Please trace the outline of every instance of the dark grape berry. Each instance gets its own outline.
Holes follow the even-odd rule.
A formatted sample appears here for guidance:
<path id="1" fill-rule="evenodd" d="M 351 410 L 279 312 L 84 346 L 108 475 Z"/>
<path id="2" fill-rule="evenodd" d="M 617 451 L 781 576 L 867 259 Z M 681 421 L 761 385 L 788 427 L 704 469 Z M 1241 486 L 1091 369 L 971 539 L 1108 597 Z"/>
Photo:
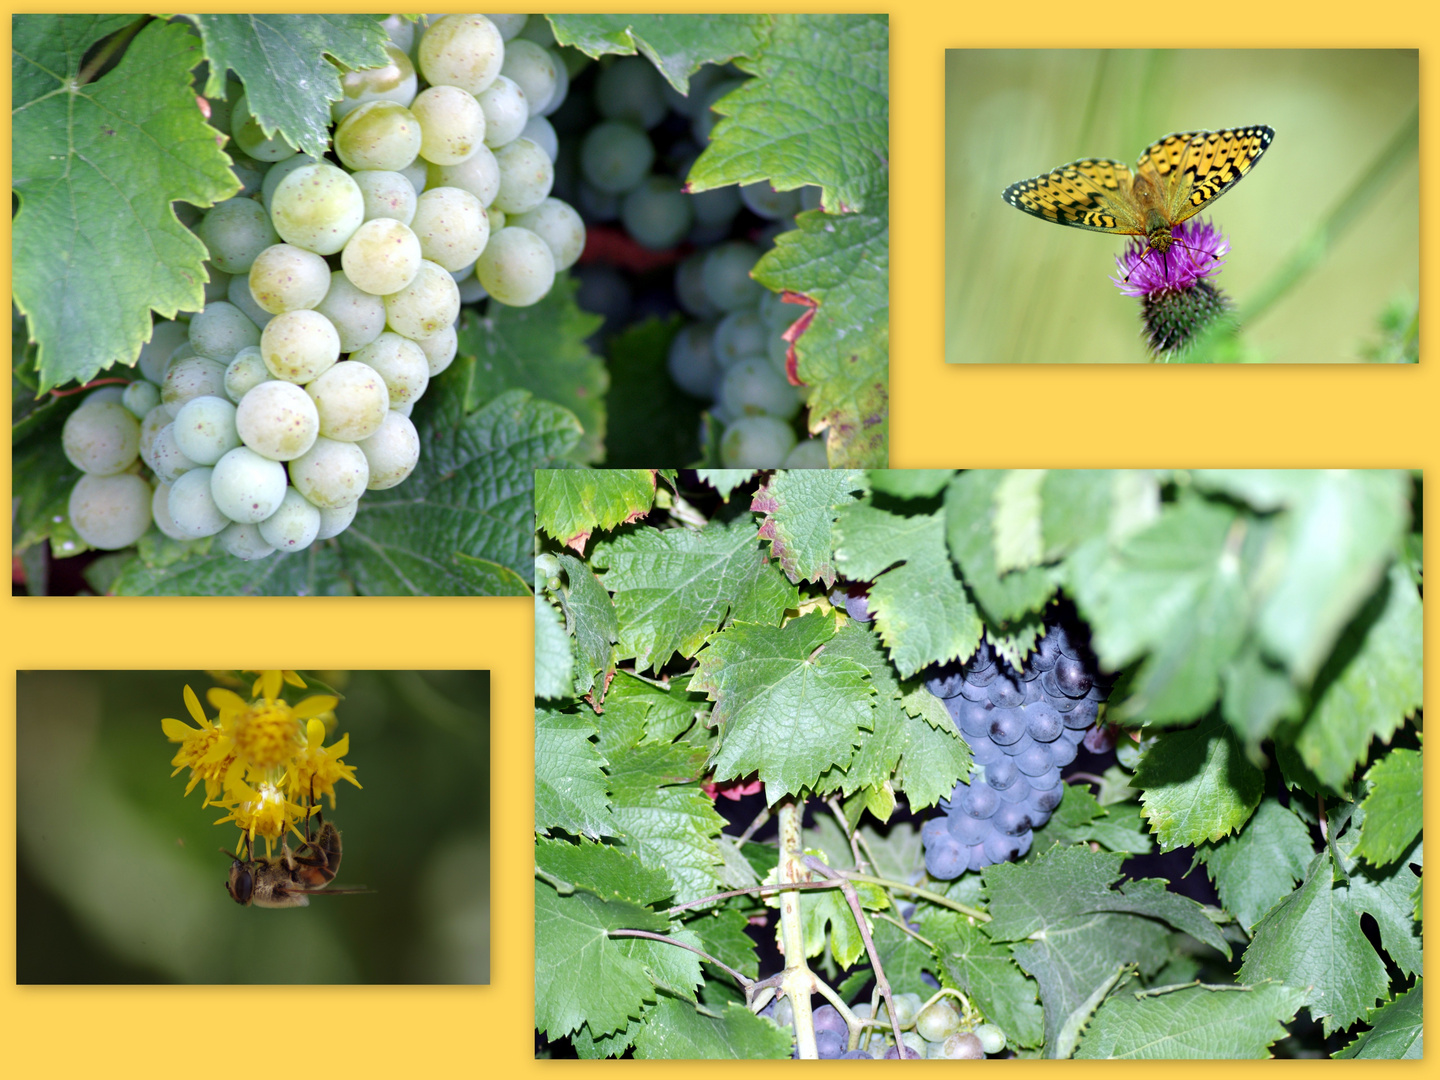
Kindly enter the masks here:
<path id="1" fill-rule="evenodd" d="M 961 702 L 954 715 L 960 730 L 968 737 L 988 736 L 992 710 L 982 703 L 962 699 L 956 699 Z"/>
<path id="2" fill-rule="evenodd" d="M 817 1057 L 822 1060 L 831 1059 L 840 1059 L 846 1052 L 847 1038 L 836 1034 L 833 1032 L 816 1030 L 815 1035 Z"/>
<path id="3" fill-rule="evenodd" d="M 1019 756 L 1024 754 L 1035 745 L 1035 741 L 1031 738 L 1027 731 L 1015 742 L 1002 747 L 1005 753 L 1011 756 Z"/>
<path id="4" fill-rule="evenodd" d="M 1027 776 L 1038 776 L 1043 774 L 1051 768 L 1053 761 L 1049 747 L 1044 744 L 1036 744 L 1023 754 L 1014 759 L 1019 771 Z"/>
<path id="5" fill-rule="evenodd" d="M 1038 702 L 1024 706 L 1028 724 L 1027 730 L 1032 739 L 1040 743 L 1052 742 L 1059 737 L 1065 726 L 1065 722 L 1060 713 L 1045 702 Z"/>
<path id="6" fill-rule="evenodd" d="M 1113 749 L 1115 744 L 1115 730 L 1110 724 L 1098 727 L 1092 728 L 1087 731 L 1084 738 L 1084 746 L 1092 753 L 1103 754 Z"/>
<path id="7" fill-rule="evenodd" d="M 987 732 L 990 739 L 1002 746 L 1008 746 L 1016 742 L 1026 734 L 1027 722 L 1024 714 L 1017 709 L 994 709 L 990 714 L 990 721 Z"/>
<path id="8" fill-rule="evenodd" d="M 990 863 L 996 863 L 1009 860 L 1015 857 L 1020 847 L 1019 839 L 1015 836 L 994 833 L 985 841 L 985 854 Z"/>
<path id="9" fill-rule="evenodd" d="M 1052 813 L 1059 805 L 1063 797 L 1065 784 L 1058 784 L 1052 789 L 1035 792 L 1033 804 L 1036 808 L 1045 813 Z"/>
<path id="10" fill-rule="evenodd" d="M 1065 736 L 1049 744 L 1052 764 L 1057 767 L 1063 767 L 1072 763 L 1077 755 L 1077 744 L 1079 740 L 1071 740 Z M 1072 733 L 1067 729 L 1064 735 L 1068 736 Z M 1079 733 L 1083 737 L 1083 733 Z"/>
<path id="11" fill-rule="evenodd" d="M 867 595 L 862 594 L 858 595 L 846 595 L 844 603 L 847 613 L 855 622 L 864 623 L 872 622 L 873 616 L 869 608 Z"/>
<path id="12" fill-rule="evenodd" d="M 927 872 L 936 879 L 945 880 L 953 879 L 967 868 L 969 861 L 968 850 L 945 830 L 933 843 L 927 843 L 925 849 L 925 863 Z"/>
<path id="13" fill-rule="evenodd" d="M 1000 792 L 1002 801 L 1010 803 L 1018 803 L 1027 801 L 1030 797 L 1031 791 L 1031 786 L 1027 778 L 1022 775 L 1016 778 L 1015 782 Z"/>
<path id="14" fill-rule="evenodd" d="M 1002 677 L 995 680 L 988 688 L 989 700 L 998 708 L 1011 708 L 1021 705 L 1024 701 L 1025 696 L 1024 692 L 1014 681 L 1007 677 Z"/>
<path id="15" fill-rule="evenodd" d="M 949 831 L 948 823 L 954 819 L 948 816 L 937 818 L 931 818 L 924 822 L 921 828 L 921 836 L 922 842 L 926 848 L 933 846 L 936 841 L 938 833 Z"/>
<path id="16" fill-rule="evenodd" d="M 976 818 L 964 813 L 952 813 L 943 818 L 931 819 L 948 823 L 950 833 L 961 845 L 967 849 L 983 842 L 993 829 L 988 821 Z"/>
<path id="17" fill-rule="evenodd" d="M 870 1055 L 863 1050 L 857 1049 L 855 1050 L 846 1052 L 840 1056 L 840 1060 L 870 1060 Z"/>
<path id="18" fill-rule="evenodd" d="M 964 675 L 958 672 L 954 672 L 944 676 L 930 679 L 926 684 L 931 693 L 943 700 L 947 700 L 955 697 L 960 694 L 965 681 Z"/>
<path id="19" fill-rule="evenodd" d="M 1007 756 L 1004 749 L 987 737 L 982 738 L 968 739 L 972 747 L 972 759 L 976 764 L 987 765 L 1000 760 Z"/>
<path id="20" fill-rule="evenodd" d="M 1008 835 L 1016 836 L 1032 827 L 1033 823 L 1029 807 L 1007 804 L 1002 804 L 997 810 L 992 819 L 995 828 Z"/>
<path id="21" fill-rule="evenodd" d="M 1098 707 L 1096 703 L 1091 701 L 1087 698 L 1074 701 L 1071 708 L 1063 714 L 1063 721 L 1066 727 L 1082 729 L 1089 727 L 1095 722 L 1098 714 Z"/>
<path id="22" fill-rule="evenodd" d="M 988 704 L 988 682 L 983 685 L 976 682 L 972 679 L 968 679 L 960 691 L 961 696 L 969 700 Z"/>
<path id="23" fill-rule="evenodd" d="M 1037 649 L 1030 659 L 1029 665 L 1032 669 L 1042 673 L 1053 668 L 1057 659 L 1061 654 L 1060 642 L 1065 633 L 1059 627 L 1051 627 L 1039 643 Z"/>
<path id="24" fill-rule="evenodd" d="M 961 806 L 965 813 L 973 817 L 982 819 L 989 818 L 996 813 L 1000 800 L 995 790 L 982 783 L 972 784 L 962 801 Z"/>
<path id="25" fill-rule="evenodd" d="M 993 665 L 985 669 L 973 671 L 967 675 L 967 684 L 983 688 L 988 686 L 1000 677 L 998 668 Z"/>
<path id="26" fill-rule="evenodd" d="M 1006 757 L 986 767 L 985 778 L 987 784 L 998 791 L 1002 791 L 1010 787 L 1020 777 L 1020 772 L 1013 758 Z"/>
<path id="27" fill-rule="evenodd" d="M 1081 660 L 1065 656 L 1057 661 L 1053 672 L 1056 682 L 1063 694 L 1072 698 L 1084 697 L 1092 687 L 1094 681 Z"/>

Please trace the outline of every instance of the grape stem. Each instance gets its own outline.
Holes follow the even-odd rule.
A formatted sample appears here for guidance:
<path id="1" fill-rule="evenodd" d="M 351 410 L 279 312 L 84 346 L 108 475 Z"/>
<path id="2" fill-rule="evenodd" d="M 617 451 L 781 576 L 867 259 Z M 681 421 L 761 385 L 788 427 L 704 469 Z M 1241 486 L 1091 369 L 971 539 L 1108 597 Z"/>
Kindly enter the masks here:
<path id="1" fill-rule="evenodd" d="M 75 86 L 84 85 L 94 79 L 98 73 L 120 49 L 124 48 L 144 24 L 149 21 L 149 16 L 143 16 L 116 33 L 96 54 L 92 59 L 75 77 Z"/>
<path id="2" fill-rule="evenodd" d="M 53 389 L 49 392 L 52 397 L 61 398 L 87 392 L 98 387 L 109 385 L 129 385 L 130 380 L 118 377 L 107 377 L 90 381 L 84 385 L 66 390 Z"/>
<path id="3" fill-rule="evenodd" d="M 835 796 L 831 796 L 826 801 L 826 805 L 832 812 L 850 843 L 852 855 L 856 868 L 862 870 L 866 868 L 867 864 L 866 860 L 862 857 L 858 837 L 858 830 L 853 829 L 847 820 Z"/>
<path id="4" fill-rule="evenodd" d="M 781 983 L 784 992 L 791 1000 L 798 1055 L 801 1060 L 818 1060 L 810 998 L 817 981 L 806 962 L 799 892 L 791 888 L 780 895 L 781 950 L 786 964 Z M 808 872 L 801 858 L 795 854 L 802 851 L 802 808 L 792 799 L 785 799 L 778 808 L 780 851 L 777 876 L 781 884 L 797 884 L 808 880 Z"/>
<path id="5" fill-rule="evenodd" d="M 668 943 L 695 953 L 708 962 L 722 969 L 732 976 L 748 992 L 752 987 L 753 981 L 713 956 L 700 949 L 673 937 L 647 931 L 628 929 L 614 929 L 606 932 L 608 937 L 638 937 Z"/>

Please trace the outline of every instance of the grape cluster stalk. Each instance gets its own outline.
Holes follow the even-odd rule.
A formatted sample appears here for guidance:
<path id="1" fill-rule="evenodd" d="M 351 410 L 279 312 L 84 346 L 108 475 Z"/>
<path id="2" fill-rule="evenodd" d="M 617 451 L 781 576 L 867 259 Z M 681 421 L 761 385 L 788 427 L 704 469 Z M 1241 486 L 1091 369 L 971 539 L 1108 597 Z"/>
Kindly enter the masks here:
<path id="1" fill-rule="evenodd" d="M 939 804 L 944 814 L 926 821 L 922 829 L 926 869 L 931 876 L 945 881 L 992 864 L 1024 856 L 1032 846 L 1035 831 L 1046 823 L 1064 796 L 1060 770 L 1074 761 L 1080 745 L 1090 736 L 1108 688 L 1098 675 L 1098 666 L 1074 627 L 1052 619 L 1029 659 L 1018 669 L 1000 657 L 986 641 L 967 662 L 938 671 L 926 684 L 942 701 L 971 750 L 975 766 L 967 782 L 962 782 Z"/>

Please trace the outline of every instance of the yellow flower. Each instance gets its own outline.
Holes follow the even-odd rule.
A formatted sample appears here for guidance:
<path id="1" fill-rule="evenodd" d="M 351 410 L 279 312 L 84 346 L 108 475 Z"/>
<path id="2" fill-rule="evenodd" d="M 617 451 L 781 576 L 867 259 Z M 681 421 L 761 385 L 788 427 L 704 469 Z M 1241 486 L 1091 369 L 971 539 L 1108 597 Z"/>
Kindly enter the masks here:
<path id="1" fill-rule="evenodd" d="M 258 834 L 266 840 L 267 856 L 273 851 L 273 842 L 295 827 L 296 822 L 308 816 L 307 808 L 291 802 L 272 784 L 261 784 L 258 790 L 242 783 L 236 785 L 236 802 L 225 807 L 229 810 L 227 816 L 214 823 L 221 824 L 232 821 L 236 823 L 247 838 L 247 846 L 253 852 L 254 838 Z"/>
<path id="2" fill-rule="evenodd" d="M 338 760 L 348 753 L 348 733 L 329 748 L 321 746 L 326 733 L 324 724 L 320 718 L 312 718 L 307 725 L 307 738 L 305 748 L 286 772 L 286 787 L 292 798 L 298 798 L 324 794 L 329 795 L 331 808 L 335 806 L 334 783 L 342 779 L 362 788 L 354 776 L 355 767 Z"/>
<path id="3" fill-rule="evenodd" d="M 192 769 L 191 777 L 184 794 L 188 795 L 200 780 L 205 780 L 207 793 L 206 806 L 222 791 L 223 779 L 235 764 L 232 739 L 222 730 L 216 728 L 206 716 L 193 690 L 187 685 L 184 690 L 184 697 L 188 711 L 200 726 L 194 729 L 174 718 L 162 718 L 162 729 L 170 741 L 182 743 L 171 763 L 176 766 L 172 777 L 188 766 Z"/>

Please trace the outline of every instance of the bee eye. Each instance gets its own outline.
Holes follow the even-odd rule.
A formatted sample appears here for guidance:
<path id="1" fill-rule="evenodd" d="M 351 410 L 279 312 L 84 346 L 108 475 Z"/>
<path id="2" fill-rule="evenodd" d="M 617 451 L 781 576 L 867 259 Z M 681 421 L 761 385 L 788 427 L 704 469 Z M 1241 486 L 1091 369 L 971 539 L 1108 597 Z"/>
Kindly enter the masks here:
<path id="1" fill-rule="evenodd" d="M 239 903 L 246 906 L 251 900 L 253 889 L 253 874 L 237 862 L 232 868 L 231 878 L 228 885 L 231 895 Z"/>

